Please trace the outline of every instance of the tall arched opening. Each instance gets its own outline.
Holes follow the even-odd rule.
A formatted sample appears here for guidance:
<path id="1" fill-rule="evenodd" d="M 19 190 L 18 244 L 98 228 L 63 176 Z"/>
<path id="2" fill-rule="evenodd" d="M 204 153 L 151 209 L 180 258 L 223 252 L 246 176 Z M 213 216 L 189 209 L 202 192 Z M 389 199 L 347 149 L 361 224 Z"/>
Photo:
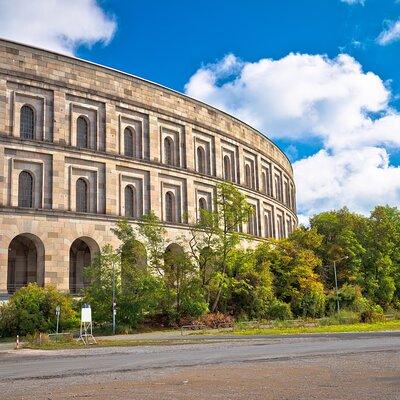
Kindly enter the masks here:
<path id="1" fill-rule="evenodd" d="M 8 249 L 8 261 L 7 284 L 8 293 L 12 294 L 21 287 L 25 286 L 29 283 L 35 282 L 42 287 L 44 284 L 44 271 L 45 249 L 42 241 L 35 235 L 28 233 L 17 235 L 10 243 Z"/>
<path id="2" fill-rule="evenodd" d="M 70 256 L 69 279 L 69 289 L 71 294 L 77 294 L 86 286 L 91 282 L 85 276 L 84 269 L 90 265 L 95 256 L 100 250 L 98 244 L 92 239 L 88 237 L 80 237 L 73 242 L 70 248 Z"/>

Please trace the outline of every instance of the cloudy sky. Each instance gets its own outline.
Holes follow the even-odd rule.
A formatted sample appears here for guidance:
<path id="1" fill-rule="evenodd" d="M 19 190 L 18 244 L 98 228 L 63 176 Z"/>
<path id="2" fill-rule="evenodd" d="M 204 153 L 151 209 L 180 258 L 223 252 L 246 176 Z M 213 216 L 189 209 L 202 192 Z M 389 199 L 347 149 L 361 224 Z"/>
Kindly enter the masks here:
<path id="1" fill-rule="evenodd" d="M 0 0 L 0 36 L 74 55 L 132 73 L 163 84 L 229 112 L 252 125 L 271 138 L 287 153 L 293 162 L 298 192 L 298 208 L 303 220 L 314 213 L 347 205 L 351 210 L 367 213 L 377 204 L 399 205 L 400 198 L 400 0 L 205 0 L 201 1 L 165 0 L 142 1 L 136 0 L 101 1 L 91 0 Z"/>

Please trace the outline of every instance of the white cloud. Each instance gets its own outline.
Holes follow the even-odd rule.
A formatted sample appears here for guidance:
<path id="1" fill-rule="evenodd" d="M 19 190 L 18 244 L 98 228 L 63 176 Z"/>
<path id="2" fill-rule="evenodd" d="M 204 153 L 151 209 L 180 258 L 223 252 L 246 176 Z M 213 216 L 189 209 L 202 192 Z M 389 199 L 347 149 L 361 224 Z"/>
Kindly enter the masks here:
<path id="1" fill-rule="evenodd" d="M 115 19 L 108 17 L 95 0 L 36 0 L 32 1 L 22 0 L 0 0 L 0 37 L 9 39 L 68 54 L 73 54 L 77 47 L 81 45 L 91 45 L 97 42 L 109 43 L 115 31 L 116 27 Z"/>
<path id="2" fill-rule="evenodd" d="M 365 4 L 365 0 L 340 0 L 341 2 L 346 3 L 350 5 L 354 5 L 358 4 L 363 5 Z"/>
<path id="3" fill-rule="evenodd" d="M 341 0 L 341 2 L 346 3 L 350 5 L 354 5 L 359 4 L 363 5 L 365 4 L 365 0 Z"/>
<path id="4" fill-rule="evenodd" d="M 370 72 L 364 72 L 360 64 L 351 56 L 343 54 L 334 59 L 319 55 L 290 54 L 278 60 L 264 59 L 251 63 L 242 61 L 231 55 L 214 64 L 203 66 L 191 77 L 186 86 L 187 94 L 212 104 L 248 122 L 272 138 L 291 138 L 297 145 L 318 139 L 323 147 L 316 154 L 294 163 L 298 194 L 299 210 L 303 217 L 322 210 L 336 208 L 346 205 L 357 211 L 367 213 L 375 204 L 400 204 L 400 168 L 390 165 L 388 149 L 400 148 L 400 113 L 390 107 L 391 92 L 379 76 Z"/>
<path id="5" fill-rule="evenodd" d="M 357 212 L 366 213 L 378 204 L 385 204 L 398 205 L 400 197 L 400 168 L 389 165 L 389 157 L 386 149 L 375 147 L 360 147 L 362 148 L 348 149 L 335 153 L 323 149 L 310 157 L 297 161 L 294 165 L 298 190 L 298 200 L 302 207 L 302 211 L 309 215 L 323 210 L 346 206 Z"/>
<path id="6" fill-rule="evenodd" d="M 389 22 L 389 25 L 387 29 L 381 32 L 377 39 L 378 43 L 383 46 L 398 40 L 400 40 L 400 20 L 399 20 L 395 22 Z"/>

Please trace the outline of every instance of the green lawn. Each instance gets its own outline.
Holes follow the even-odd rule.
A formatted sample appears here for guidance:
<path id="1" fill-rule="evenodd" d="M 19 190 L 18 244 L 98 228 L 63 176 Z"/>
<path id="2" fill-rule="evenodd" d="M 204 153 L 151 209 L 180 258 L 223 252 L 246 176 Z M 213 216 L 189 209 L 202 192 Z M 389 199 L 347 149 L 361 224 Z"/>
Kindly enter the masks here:
<path id="1" fill-rule="evenodd" d="M 237 335 L 278 335 L 291 334 L 324 333 L 356 332 L 392 331 L 400 330 L 400 321 L 384 321 L 386 322 L 364 323 L 345 324 L 327 325 L 322 326 L 286 327 L 260 328 L 240 328 L 230 332 L 224 332 Z"/>
<path id="2" fill-rule="evenodd" d="M 117 339 L 97 340 L 97 344 L 91 345 L 88 347 L 111 347 L 162 345 L 190 344 L 195 343 L 209 343 L 215 341 L 211 338 L 207 338 L 211 335 L 217 336 L 232 335 L 244 336 L 249 335 L 285 335 L 326 333 L 365 332 L 390 331 L 400 331 L 400 320 L 382 322 L 368 323 L 338 324 L 314 326 L 277 326 L 269 328 L 240 327 L 236 327 L 235 330 L 230 329 L 218 330 L 214 329 L 203 332 L 199 331 L 187 333 L 189 337 L 183 338 L 178 340 L 174 339 L 142 339 L 138 340 L 132 339 Z M 25 348 L 49 350 L 81 348 L 85 347 L 82 342 L 74 340 L 63 340 L 59 342 L 53 341 L 47 341 L 41 344 L 29 342 L 25 342 L 23 346 Z M 196 336 L 196 338 L 190 337 L 192 335 Z M 221 339 L 215 339 L 216 342 Z"/>

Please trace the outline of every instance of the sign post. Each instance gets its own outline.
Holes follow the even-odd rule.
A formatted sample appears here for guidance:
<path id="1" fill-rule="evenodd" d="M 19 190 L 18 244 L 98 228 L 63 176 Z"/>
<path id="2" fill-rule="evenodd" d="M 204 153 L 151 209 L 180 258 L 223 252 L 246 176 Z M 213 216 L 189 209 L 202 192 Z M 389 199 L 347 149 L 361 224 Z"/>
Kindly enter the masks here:
<path id="1" fill-rule="evenodd" d="M 58 337 L 59 324 L 60 314 L 60 310 L 61 310 L 59 305 L 58 305 L 55 310 L 57 320 L 56 325 L 56 334 Z"/>
<path id="2" fill-rule="evenodd" d="M 82 340 L 85 345 L 87 345 L 93 343 L 97 343 L 92 333 L 92 317 L 91 308 L 89 304 L 83 304 L 82 308 L 81 309 L 81 316 L 80 335 L 78 340 Z"/>

